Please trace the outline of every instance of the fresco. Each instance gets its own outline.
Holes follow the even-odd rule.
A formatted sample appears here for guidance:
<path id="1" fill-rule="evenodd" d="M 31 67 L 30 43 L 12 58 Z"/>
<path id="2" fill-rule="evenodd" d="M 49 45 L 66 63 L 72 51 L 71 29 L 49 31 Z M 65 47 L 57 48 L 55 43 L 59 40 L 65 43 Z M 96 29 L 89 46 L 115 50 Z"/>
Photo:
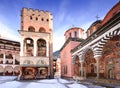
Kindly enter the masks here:
<path id="1" fill-rule="evenodd" d="M 101 61 L 101 64 L 102 66 L 100 70 L 102 69 L 103 70 L 102 73 L 104 72 L 104 76 L 107 78 L 112 79 L 116 79 L 120 80 L 120 36 L 114 36 L 114 37 L 107 41 L 108 42 L 104 45 L 103 50 Z"/>

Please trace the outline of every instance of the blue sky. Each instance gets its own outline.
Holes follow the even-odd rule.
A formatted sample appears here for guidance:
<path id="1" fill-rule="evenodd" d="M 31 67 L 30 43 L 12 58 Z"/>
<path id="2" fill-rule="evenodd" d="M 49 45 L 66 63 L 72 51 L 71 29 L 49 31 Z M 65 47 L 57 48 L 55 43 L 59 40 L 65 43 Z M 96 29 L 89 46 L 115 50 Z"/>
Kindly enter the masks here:
<path id="1" fill-rule="evenodd" d="M 53 35 L 54 43 L 53 41 L 54 46 L 53 50 L 55 51 L 60 49 L 64 43 L 64 32 L 68 29 L 72 27 L 79 27 L 84 29 L 85 31 L 95 20 L 96 22 L 96 17 L 98 14 L 99 18 L 99 19 L 103 19 L 106 14 L 119 0 L 0 0 L 0 34 L 3 36 L 19 41 L 19 35 L 18 31 L 20 28 L 20 13 L 22 8 L 24 7 L 36 9 L 42 10 L 49 11 L 53 14 L 53 31 L 54 37 Z"/>

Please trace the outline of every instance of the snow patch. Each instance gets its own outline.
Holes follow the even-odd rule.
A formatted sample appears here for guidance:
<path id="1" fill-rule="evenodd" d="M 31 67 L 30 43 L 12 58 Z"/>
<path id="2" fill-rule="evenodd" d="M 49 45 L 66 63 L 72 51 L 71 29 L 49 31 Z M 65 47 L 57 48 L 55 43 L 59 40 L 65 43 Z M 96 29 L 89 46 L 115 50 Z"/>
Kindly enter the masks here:
<path id="1" fill-rule="evenodd" d="M 71 88 L 89 88 L 85 86 L 80 84 L 74 83 L 76 84 L 67 85 Z"/>

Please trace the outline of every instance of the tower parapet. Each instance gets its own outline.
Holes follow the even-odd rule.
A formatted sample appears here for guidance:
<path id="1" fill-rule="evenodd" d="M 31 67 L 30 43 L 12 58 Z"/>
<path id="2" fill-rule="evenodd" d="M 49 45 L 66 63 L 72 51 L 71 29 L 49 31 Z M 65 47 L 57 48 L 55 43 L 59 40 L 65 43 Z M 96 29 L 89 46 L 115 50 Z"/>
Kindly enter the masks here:
<path id="1" fill-rule="evenodd" d="M 41 29 L 43 31 L 44 30 L 46 32 L 51 33 L 52 29 L 52 22 L 53 18 L 51 13 L 47 11 L 39 10 L 34 10 L 30 8 L 29 9 L 27 8 L 23 8 L 21 12 L 21 30 L 24 31 L 29 31 L 31 29 L 32 31 L 32 29 L 36 32 L 41 32 Z"/>

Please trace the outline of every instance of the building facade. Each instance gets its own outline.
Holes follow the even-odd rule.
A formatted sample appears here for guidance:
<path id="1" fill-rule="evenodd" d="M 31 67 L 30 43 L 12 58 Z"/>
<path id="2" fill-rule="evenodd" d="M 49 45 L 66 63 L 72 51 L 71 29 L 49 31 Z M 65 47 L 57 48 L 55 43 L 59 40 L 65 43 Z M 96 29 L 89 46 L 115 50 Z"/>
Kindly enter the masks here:
<path id="1" fill-rule="evenodd" d="M 53 33 L 53 27 L 52 25 L 53 21 L 51 13 L 46 11 L 47 12 L 43 11 L 35 10 L 31 9 L 23 8 L 21 12 L 21 29 L 19 30 L 21 42 L 20 40 L 20 72 L 20 77 L 24 79 L 35 79 L 44 78 L 49 77 L 47 76 L 53 77 L 52 64 L 52 45 L 53 41 L 52 37 Z"/>
<path id="2" fill-rule="evenodd" d="M 1 75 L 14 76 L 12 75 L 16 76 L 14 75 L 19 75 L 20 71 L 20 65 L 19 67 L 20 59 L 19 53 L 20 51 L 20 43 L 9 39 L 4 37 L 0 37 L 0 75 L 3 76 Z"/>
<path id="3" fill-rule="evenodd" d="M 76 46 L 80 44 L 81 41 L 83 41 L 83 32 L 84 30 L 80 28 L 74 27 L 75 28 L 71 28 L 65 32 L 65 42 L 63 46 L 60 50 L 60 54 L 61 64 L 61 77 L 71 78 L 74 74 L 74 64 L 72 64 L 72 57 L 71 50 L 76 47 Z"/>
<path id="4" fill-rule="evenodd" d="M 78 69 L 78 73 L 80 73 L 80 74 L 76 76 L 78 76 L 83 78 L 87 78 L 92 77 L 100 79 L 100 78 L 107 79 L 111 79 L 120 80 L 120 2 L 118 2 L 114 7 L 110 9 L 110 10 L 106 15 L 103 20 L 98 20 L 91 25 L 88 29 L 86 33 L 87 33 L 87 38 L 75 48 L 71 50 L 72 54 L 72 58 L 74 62 L 78 60 L 79 60 L 80 64 L 80 69 Z M 76 64 L 75 62 L 74 64 Z"/>
<path id="5" fill-rule="evenodd" d="M 61 76 L 61 63 L 60 54 L 59 50 L 53 53 L 53 66 L 54 74 L 54 78 L 60 78 Z"/>

